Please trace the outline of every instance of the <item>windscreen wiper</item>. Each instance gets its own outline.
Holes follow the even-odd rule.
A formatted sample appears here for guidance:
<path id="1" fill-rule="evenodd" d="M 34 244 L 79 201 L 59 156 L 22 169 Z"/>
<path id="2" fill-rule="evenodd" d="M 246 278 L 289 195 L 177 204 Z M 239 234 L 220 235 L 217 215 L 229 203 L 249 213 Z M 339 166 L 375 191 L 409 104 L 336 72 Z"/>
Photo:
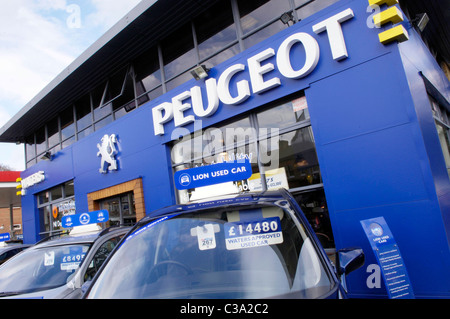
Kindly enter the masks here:
<path id="1" fill-rule="evenodd" d="M 0 292 L 0 297 L 4 297 L 9 296 L 18 295 L 22 293 L 20 292 Z"/>

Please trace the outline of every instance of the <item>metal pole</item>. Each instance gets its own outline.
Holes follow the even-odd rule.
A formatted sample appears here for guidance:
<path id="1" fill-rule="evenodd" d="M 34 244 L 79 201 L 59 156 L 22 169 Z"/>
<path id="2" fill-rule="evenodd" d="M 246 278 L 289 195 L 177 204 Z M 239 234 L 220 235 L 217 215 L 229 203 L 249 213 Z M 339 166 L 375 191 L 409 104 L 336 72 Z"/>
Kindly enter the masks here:
<path id="1" fill-rule="evenodd" d="M 13 204 L 10 204 L 10 228 L 11 226 L 10 231 L 11 239 L 14 239 L 14 230 L 13 213 Z"/>

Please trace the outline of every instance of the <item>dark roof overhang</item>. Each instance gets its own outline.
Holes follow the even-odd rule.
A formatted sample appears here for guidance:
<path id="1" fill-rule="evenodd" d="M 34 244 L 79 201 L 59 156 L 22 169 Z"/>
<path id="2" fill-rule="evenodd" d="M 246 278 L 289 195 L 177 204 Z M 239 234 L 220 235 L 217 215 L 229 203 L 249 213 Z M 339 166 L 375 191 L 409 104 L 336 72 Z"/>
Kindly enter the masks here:
<path id="1" fill-rule="evenodd" d="M 24 143 L 25 138 L 37 130 L 76 100 L 91 90 L 95 86 L 107 80 L 107 76 L 124 67 L 141 53 L 155 45 L 158 41 L 181 25 L 188 22 L 192 17 L 205 10 L 218 0 L 142 0 L 137 6 L 128 13 L 66 68 L 29 102 L 0 129 L 0 142 Z"/>

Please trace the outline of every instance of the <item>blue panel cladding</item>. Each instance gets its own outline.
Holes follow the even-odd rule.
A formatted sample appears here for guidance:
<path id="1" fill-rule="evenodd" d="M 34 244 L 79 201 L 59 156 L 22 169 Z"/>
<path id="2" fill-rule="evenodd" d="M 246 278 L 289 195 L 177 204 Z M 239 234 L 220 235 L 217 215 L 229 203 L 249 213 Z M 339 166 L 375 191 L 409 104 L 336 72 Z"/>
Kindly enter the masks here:
<path id="1" fill-rule="evenodd" d="M 313 83 L 306 93 L 321 171 L 337 248 L 352 246 L 363 246 L 367 258 L 365 266 L 348 277 L 349 290 L 353 296 L 386 296 L 384 286 L 369 289 L 366 280 L 369 276 L 368 267 L 376 262 L 359 222 L 364 219 L 384 216 L 396 238 L 412 280 L 412 286 L 417 297 L 437 296 L 449 296 L 450 276 L 448 272 L 449 253 L 435 191 L 435 185 L 411 95 L 398 52 L 394 51 L 340 73 Z"/>

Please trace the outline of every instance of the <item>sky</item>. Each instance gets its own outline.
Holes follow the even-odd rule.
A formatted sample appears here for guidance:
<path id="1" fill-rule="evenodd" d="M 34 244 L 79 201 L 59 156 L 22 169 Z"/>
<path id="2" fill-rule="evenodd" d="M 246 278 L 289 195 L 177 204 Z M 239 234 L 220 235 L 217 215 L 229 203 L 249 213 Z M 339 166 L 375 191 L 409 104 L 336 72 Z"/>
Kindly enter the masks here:
<path id="1" fill-rule="evenodd" d="M 140 2 L 140 0 L 0 0 L 0 128 L 5 124 L 67 66 L 118 21 Z M 6 165 L 15 170 L 25 170 L 24 145 L 16 145 L 12 143 L 0 143 L 0 164 Z"/>

